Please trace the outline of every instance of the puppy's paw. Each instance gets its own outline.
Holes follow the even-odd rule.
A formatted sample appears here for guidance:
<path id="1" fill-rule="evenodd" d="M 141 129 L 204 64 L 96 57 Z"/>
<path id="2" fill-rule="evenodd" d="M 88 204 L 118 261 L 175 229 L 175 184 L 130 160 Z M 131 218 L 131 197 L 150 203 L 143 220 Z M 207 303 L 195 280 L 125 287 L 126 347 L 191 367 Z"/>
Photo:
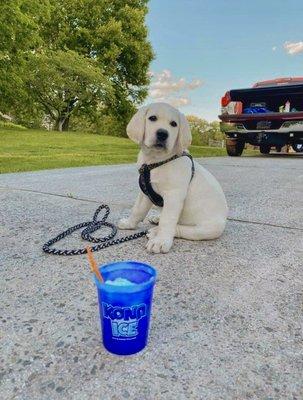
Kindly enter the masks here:
<path id="1" fill-rule="evenodd" d="M 173 239 L 171 238 L 164 238 L 160 236 L 155 236 L 154 238 L 150 238 L 147 243 L 146 247 L 148 252 L 153 253 L 165 253 L 169 252 L 170 248 L 171 248 L 173 243 Z"/>
<path id="2" fill-rule="evenodd" d="M 134 224 L 130 219 L 131 218 L 121 218 L 117 225 L 119 229 L 125 230 L 129 230 L 136 229 L 137 225 L 138 224 Z"/>
<path id="3" fill-rule="evenodd" d="M 153 228 L 151 228 L 149 229 L 147 235 L 146 235 L 148 239 L 152 239 L 156 237 L 158 233 L 158 226 L 157 226 Z"/>
<path id="4" fill-rule="evenodd" d="M 160 217 L 158 216 L 150 216 L 148 219 L 149 222 L 155 225 L 158 225 L 159 223 L 159 221 Z"/>

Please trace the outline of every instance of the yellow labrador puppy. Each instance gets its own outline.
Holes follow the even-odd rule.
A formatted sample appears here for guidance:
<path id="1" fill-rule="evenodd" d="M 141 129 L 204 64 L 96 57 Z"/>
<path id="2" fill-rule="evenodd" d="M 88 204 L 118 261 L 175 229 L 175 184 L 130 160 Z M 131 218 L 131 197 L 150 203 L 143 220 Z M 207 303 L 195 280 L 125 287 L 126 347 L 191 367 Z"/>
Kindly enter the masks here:
<path id="1" fill-rule="evenodd" d="M 132 118 L 127 127 L 127 135 L 141 147 L 138 158 L 138 166 L 157 163 L 168 159 L 175 155 L 179 156 L 168 162 L 155 168 L 150 171 L 150 181 L 152 188 L 163 200 L 158 226 L 150 229 L 148 234 L 147 251 L 155 253 L 165 253 L 169 251 L 173 243 L 174 237 L 192 240 L 208 240 L 217 238 L 223 233 L 226 223 L 228 209 L 225 197 L 221 187 L 217 180 L 204 168 L 199 164 L 194 162 L 193 167 L 191 159 L 184 154 L 191 142 L 191 134 L 189 125 L 184 115 L 167 103 L 153 103 L 140 109 Z M 149 196 L 140 191 L 131 213 L 130 217 L 121 219 L 118 224 L 120 229 L 135 229 L 139 223 L 146 217 L 153 204 Z M 195 170 L 192 178 L 192 169 Z"/>

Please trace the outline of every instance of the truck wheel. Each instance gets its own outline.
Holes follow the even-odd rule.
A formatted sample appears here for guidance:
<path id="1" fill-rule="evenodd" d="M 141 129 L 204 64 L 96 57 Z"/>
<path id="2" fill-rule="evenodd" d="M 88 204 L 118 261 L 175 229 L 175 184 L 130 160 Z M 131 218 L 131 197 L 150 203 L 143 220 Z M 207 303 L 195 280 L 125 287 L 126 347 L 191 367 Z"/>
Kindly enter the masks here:
<path id="1" fill-rule="evenodd" d="M 271 149 L 271 146 L 269 145 L 260 145 L 260 152 L 263 154 L 269 154 Z"/>
<path id="2" fill-rule="evenodd" d="M 227 154 L 230 156 L 241 156 L 242 153 L 245 145 L 245 142 L 237 140 L 234 140 L 226 139 L 226 146 Z"/>
<path id="3" fill-rule="evenodd" d="M 293 144 L 292 147 L 295 152 L 303 152 L 303 144 Z"/>

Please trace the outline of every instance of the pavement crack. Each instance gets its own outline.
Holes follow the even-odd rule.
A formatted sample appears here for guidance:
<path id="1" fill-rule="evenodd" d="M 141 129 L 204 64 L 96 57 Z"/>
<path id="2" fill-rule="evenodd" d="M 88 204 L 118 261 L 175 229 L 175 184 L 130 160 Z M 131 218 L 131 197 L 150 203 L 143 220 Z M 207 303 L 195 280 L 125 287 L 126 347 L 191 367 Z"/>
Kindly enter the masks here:
<path id="1" fill-rule="evenodd" d="M 0 186 L 0 190 L 11 190 L 16 191 L 27 192 L 31 193 L 57 197 L 69 199 L 77 201 L 82 201 L 97 204 L 101 204 L 101 202 L 97 200 L 90 199 L 60 194 L 50 192 L 46 192 L 30 189 L 19 188 L 9 187 Z M 230 221 L 255 225 L 259 225 L 285 229 L 299 231 L 303 231 L 303 228 L 297 227 L 293 227 L 289 226 L 257 221 L 254 221 L 230 217 L 226 218 Z M 121 206 L 121 203 L 112 203 L 110 205 Z M 123 206 L 126 207 L 125 203 Z"/>
<path id="2" fill-rule="evenodd" d="M 265 169 L 269 166 L 265 165 L 261 166 L 263 165 L 258 166 L 254 165 L 250 165 L 230 164 L 220 164 L 209 162 L 206 161 L 200 158 L 196 159 L 202 166 L 206 166 L 210 167 L 214 166 L 219 167 L 228 167 L 239 168 L 258 169 Z M 297 168 L 285 167 L 281 166 L 281 167 L 276 169 L 275 171 L 281 170 L 298 171 L 302 171 L 301 169 Z"/>
<path id="3" fill-rule="evenodd" d="M 271 227 L 287 229 L 294 230 L 303 231 L 303 228 L 297 227 L 292 227 L 284 225 L 280 225 L 271 223 L 255 221 L 253 221 L 228 217 L 227 219 L 231 221 L 243 223 L 247 223 L 257 225 L 269 226 Z"/>
<path id="4" fill-rule="evenodd" d="M 6 187 L 0 186 L 0 189 L 18 191 L 27 192 L 32 193 L 39 194 L 64 198 L 70 199 L 78 201 L 82 201 L 94 203 L 98 204 L 101 202 L 100 201 L 84 198 L 71 196 L 67 195 L 59 194 L 58 193 L 46 192 L 30 189 L 18 188 L 10 187 Z"/>

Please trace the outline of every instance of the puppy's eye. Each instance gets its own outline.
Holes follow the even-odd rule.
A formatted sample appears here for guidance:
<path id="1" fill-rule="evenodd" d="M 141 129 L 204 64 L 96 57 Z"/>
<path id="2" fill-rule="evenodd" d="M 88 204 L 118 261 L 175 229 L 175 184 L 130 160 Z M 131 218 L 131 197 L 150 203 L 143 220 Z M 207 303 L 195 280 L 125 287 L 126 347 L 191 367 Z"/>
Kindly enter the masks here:
<path id="1" fill-rule="evenodd" d="M 153 115 L 148 118 L 148 119 L 153 122 L 157 121 L 157 117 L 154 115 Z"/>
<path id="2" fill-rule="evenodd" d="M 177 127 L 177 123 L 175 121 L 171 121 L 170 124 L 172 127 Z"/>

